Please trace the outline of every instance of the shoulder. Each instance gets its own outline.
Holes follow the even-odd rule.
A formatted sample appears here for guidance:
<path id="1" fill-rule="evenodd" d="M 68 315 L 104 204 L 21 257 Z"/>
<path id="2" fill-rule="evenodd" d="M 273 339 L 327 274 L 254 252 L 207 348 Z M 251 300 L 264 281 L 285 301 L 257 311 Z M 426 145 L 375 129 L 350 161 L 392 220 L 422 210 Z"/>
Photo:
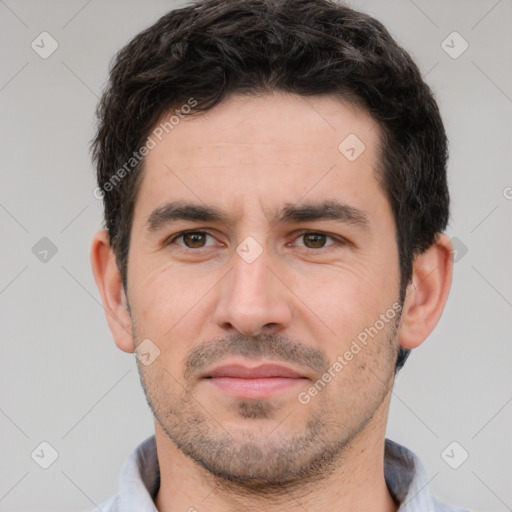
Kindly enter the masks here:
<path id="1" fill-rule="evenodd" d="M 385 455 L 384 464 L 386 483 L 391 494 L 400 505 L 399 512 L 469 512 L 468 510 L 443 503 L 431 495 L 428 484 L 429 480 L 425 469 L 417 455 L 407 448 L 389 439 L 385 439 Z"/>
<path id="2" fill-rule="evenodd" d="M 98 510 L 98 509 L 102 511 L 103 512 L 117 512 L 120 510 L 119 507 L 119 497 L 120 496 L 116 495 L 111 497 L 107 500 L 103 502 L 96 507 L 92 510 L 89 512 L 94 512 Z"/>
<path id="3" fill-rule="evenodd" d="M 434 507 L 434 511 L 437 512 L 472 512 L 467 509 L 462 508 L 443 503 L 434 498 L 433 499 Z"/>

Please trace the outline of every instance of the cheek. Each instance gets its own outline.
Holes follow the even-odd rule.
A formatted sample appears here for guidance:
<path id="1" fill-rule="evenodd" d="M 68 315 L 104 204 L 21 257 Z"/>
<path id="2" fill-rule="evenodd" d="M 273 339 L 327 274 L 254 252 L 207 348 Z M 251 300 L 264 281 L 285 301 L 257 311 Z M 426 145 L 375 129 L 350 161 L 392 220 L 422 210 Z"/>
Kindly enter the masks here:
<path id="1" fill-rule="evenodd" d="M 323 329 L 323 325 L 311 330 L 320 348 L 325 351 L 331 364 L 341 363 L 331 370 L 336 375 L 331 391 L 338 390 L 338 398 L 343 401 L 350 401 L 346 394 L 346 390 L 351 390 L 349 394 L 361 401 L 366 393 L 371 397 L 380 394 L 394 367 L 395 349 L 391 340 L 396 312 L 393 306 L 398 297 L 397 274 L 389 272 L 382 277 L 382 270 L 375 268 L 371 273 L 368 266 L 362 266 L 357 270 L 338 269 L 327 278 L 320 278 L 311 280 L 315 285 L 308 288 L 299 282 L 295 283 L 301 290 L 296 295 L 308 298 L 304 301 L 309 308 L 301 306 L 297 311 L 298 317 L 309 318 L 310 322 L 327 325 L 329 330 Z M 311 314 L 312 310 L 317 316 Z"/>
<path id="2" fill-rule="evenodd" d="M 357 401 L 366 402 L 362 397 L 370 397 L 379 394 L 378 390 L 385 390 L 390 384 L 388 380 L 392 377 L 396 358 L 396 345 L 393 341 L 394 337 L 394 324 L 392 319 L 386 323 L 379 320 L 374 320 L 359 329 L 357 333 L 344 343 L 330 359 L 334 362 L 338 361 L 343 369 L 339 372 L 338 387 L 344 394 L 350 389 L 349 395 L 358 396 Z"/>
<path id="3" fill-rule="evenodd" d="M 378 271 L 367 266 L 360 265 L 349 268 L 333 268 L 329 269 L 319 268 L 305 275 L 294 276 L 293 282 L 296 295 L 301 298 L 303 305 L 297 304 L 298 310 L 310 317 L 313 311 L 334 333 L 337 339 L 344 342 L 357 335 L 360 330 L 374 323 L 393 303 L 397 299 L 398 287 L 395 276 L 388 272 L 384 276 Z"/>
<path id="4" fill-rule="evenodd" d="M 162 265 L 152 270 L 141 268 L 139 274 L 134 276 L 134 292 L 137 297 L 137 305 L 142 317 L 155 320 L 160 319 L 162 323 L 170 324 L 185 316 L 204 296 L 208 289 L 208 280 L 198 275 L 191 275 L 190 269 L 180 272 L 180 268 L 169 265 Z"/>
<path id="5" fill-rule="evenodd" d="M 206 305 L 207 293 L 212 285 L 208 280 L 184 278 L 182 274 L 167 267 L 159 269 L 141 276 L 138 280 L 134 272 L 133 286 L 130 294 L 136 298 L 131 306 L 135 332 L 138 343 L 149 337 L 161 351 L 160 359 L 165 362 L 165 366 L 174 376 L 181 375 L 179 365 L 189 350 L 194 340 L 199 338 L 200 330 L 204 322 L 204 309 Z"/>

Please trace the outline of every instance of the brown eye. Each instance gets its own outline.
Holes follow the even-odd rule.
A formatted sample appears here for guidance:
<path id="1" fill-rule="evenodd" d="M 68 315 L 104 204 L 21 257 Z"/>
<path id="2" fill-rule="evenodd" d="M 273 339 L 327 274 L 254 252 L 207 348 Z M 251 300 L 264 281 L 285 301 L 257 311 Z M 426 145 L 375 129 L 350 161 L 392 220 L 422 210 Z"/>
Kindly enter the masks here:
<path id="1" fill-rule="evenodd" d="M 343 245 L 342 240 L 339 240 L 338 237 L 321 232 L 302 232 L 295 240 L 293 244 L 297 247 L 300 247 L 304 249 L 317 250 L 330 248 L 332 246 Z"/>
<path id="2" fill-rule="evenodd" d="M 171 239 L 168 243 L 178 245 L 188 249 L 196 249 L 205 248 L 211 246 L 214 239 L 211 235 L 206 232 L 199 231 L 195 232 L 189 231 L 191 232 L 183 232 L 177 235 Z M 208 238 L 212 239 L 208 242 Z"/>
<path id="3" fill-rule="evenodd" d="M 325 234 L 317 233 L 309 233 L 302 236 L 304 243 L 305 247 L 316 249 L 324 247 L 326 242 L 327 237 Z"/>
<path id="4" fill-rule="evenodd" d="M 205 247 L 207 234 L 199 232 L 189 232 L 191 233 L 186 233 L 181 236 L 186 246 L 190 248 L 200 248 Z"/>

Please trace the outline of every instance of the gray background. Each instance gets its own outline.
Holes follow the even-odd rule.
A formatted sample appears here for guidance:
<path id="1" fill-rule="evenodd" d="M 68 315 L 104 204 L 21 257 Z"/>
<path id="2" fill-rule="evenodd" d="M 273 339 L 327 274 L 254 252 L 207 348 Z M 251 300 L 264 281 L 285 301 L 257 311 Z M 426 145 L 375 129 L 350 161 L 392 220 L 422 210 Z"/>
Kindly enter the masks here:
<path id="1" fill-rule="evenodd" d="M 0 510 L 5 511 L 88 511 L 116 491 L 119 469 L 135 446 L 153 432 L 152 419 L 139 383 L 134 356 L 120 352 L 112 341 L 90 267 L 89 252 L 92 234 L 101 228 L 102 203 L 93 196 L 95 182 L 87 146 L 94 129 L 94 108 L 106 78 L 109 59 L 134 35 L 180 3 L 169 1 L 45 1 L 0 0 L 0 79 L 1 159 L 0 220 L 2 227 L 2 263 L 0 276 L 1 336 L 0 407 Z M 392 1 L 358 0 L 350 4 L 379 18 L 414 57 L 438 99 L 450 141 L 449 179 L 452 193 L 452 218 L 449 231 L 459 249 L 452 289 L 443 319 L 429 340 L 414 352 L 398 378 L 391 407 L 388 436 L 414 450 L 426 466 L 432 491 L 441 499 L 481 511 L 512 511 L 512 388 L 510 384 L 512 289 L 511 285 L 512 127 L 512 4 L 510 0 L 453 1 L 399 0 Z M 42 31 L 47 31 L 60 45 L 48 59 L 42 59 L 30 46 Z M 441 43 L 455 30 L 470 44 L 467 50 L 455 60 Z M 31 452 L 50 454 L 37 447 L 45 440 L 59 453 L 56 461 L 45 471 L 31 457 Z M 450 453 L 452 466 L 467 450 L 470 458 L 453 470 L 440 455 L 453 440 L 460 444 Z M 463 48 L 458 37 L 446 40 L 452 53 Z M 51 240 L 58 252 L 45 254 L 43 236 Z"/>

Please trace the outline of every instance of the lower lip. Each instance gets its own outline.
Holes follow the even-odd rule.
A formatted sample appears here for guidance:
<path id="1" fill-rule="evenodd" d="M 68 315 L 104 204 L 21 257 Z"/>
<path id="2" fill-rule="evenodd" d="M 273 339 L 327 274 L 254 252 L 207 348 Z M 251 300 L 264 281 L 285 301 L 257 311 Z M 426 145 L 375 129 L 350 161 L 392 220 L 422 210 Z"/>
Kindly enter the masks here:
<path id="1" fill-rule="evenodd" d="M 260 378 L 244 378 L 222 377 L 212 377 L 205 380 L 225 392 L 234 396 L 244 398 L 263 399 L 303 384 L 308 379 L 302 378 L 286 378 L 282 377 Z"/>

